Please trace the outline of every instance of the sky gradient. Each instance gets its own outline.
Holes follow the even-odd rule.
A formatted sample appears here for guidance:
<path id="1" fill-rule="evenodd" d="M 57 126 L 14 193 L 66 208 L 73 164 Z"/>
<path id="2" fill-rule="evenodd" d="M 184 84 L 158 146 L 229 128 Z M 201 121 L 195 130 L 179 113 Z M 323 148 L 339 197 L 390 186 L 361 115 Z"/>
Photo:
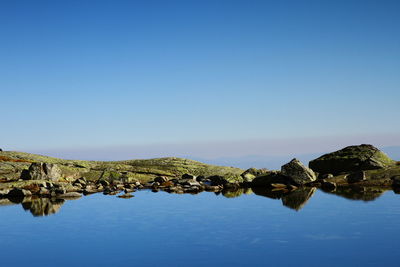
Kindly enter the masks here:
<path id="1" fill-rule="evenodd" d="M 269 143 L 279 148 L 264 152 L 278 151 L 289 143 L 303 142 L 304 148 L 297 148 L 298 153 L 321 150 L 320 139 L 337 145 L 369 141 L 388 146 L 400 145 L 399 103 L 400 95 L 400 1 L 146 1 L 35 1 L 1 0 L 0 5 L 0 86 L 3 114 L 1 118 L 0 147 L 7 150 L 36 151 L 90 151 L 95 159 L 97 149 L 130 149 L 136 151 L 142 146 L 143 154 L 131 152 L 136 157 L 146 156 L 146 148 L 161 152 L 159 156 L 181 154 L 182 147 L 186 147 L 188 157 L 202 157 L 194 147 L 201 146 L 210 153 L 248 155 L 260 154 L 260 148 L 270 149 L 262 144 Z M 242 148 L 246 142 L 258 149 L 256 154 Z M 181 148 L 164 149 L 172 144 Z M 233 153 L 229 147 L 237 147 Z"/>

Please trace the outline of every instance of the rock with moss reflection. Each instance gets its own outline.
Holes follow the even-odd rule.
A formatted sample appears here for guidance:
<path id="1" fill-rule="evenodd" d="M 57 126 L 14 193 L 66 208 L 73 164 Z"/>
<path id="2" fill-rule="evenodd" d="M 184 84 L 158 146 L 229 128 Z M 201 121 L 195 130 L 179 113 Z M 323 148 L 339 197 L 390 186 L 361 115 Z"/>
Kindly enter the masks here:
<path id="1" fill-rule="evenodd" d="M 40 216 L 46 216 L 57 213 L 60 209 L 64 202 L 64 200 L 60 199 L 38 198 L 28 197 L 23 199 L 21 204 L 22 204 L 23 209 L 31 212 L 33 216 L 37 217 Z"/>
<path id="2" fill-rule="evenodd" d="M 316 191 L 316 187 L 312 187 L 310 188 L 301 188 L 291 192 L 286 195 L 285 194 L 282 198 L 282 202 L 284 206 L 288 207 L 297 211 L 301 209 L 305 206 L 307 202 L 313 195 Z"/>

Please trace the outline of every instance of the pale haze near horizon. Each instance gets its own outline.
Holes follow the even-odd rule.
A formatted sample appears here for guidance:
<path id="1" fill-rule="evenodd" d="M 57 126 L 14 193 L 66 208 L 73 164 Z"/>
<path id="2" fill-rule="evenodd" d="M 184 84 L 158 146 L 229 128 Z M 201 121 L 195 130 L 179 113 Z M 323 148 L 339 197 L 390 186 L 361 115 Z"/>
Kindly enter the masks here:
<path id="1" fill-rule="evenodd" d="M 400 126 L 397 122 L 400 112 L 398 101 L 400 97 L 400 34 L 400 4 L 396 1 L 187 1 L 156 1 L 149 3 L 129 1 L 1 1 L 0 6 L 0 87 L 3 112 L 0 135 L 0 148 L 71 158 L 115 160 L 120 159 L 174 156 L 211 160 L 225 157 L 268 156 L 283 157 L 332 151 L 351 144 L 371 143 L 379 147 L 400 146 Z"/>

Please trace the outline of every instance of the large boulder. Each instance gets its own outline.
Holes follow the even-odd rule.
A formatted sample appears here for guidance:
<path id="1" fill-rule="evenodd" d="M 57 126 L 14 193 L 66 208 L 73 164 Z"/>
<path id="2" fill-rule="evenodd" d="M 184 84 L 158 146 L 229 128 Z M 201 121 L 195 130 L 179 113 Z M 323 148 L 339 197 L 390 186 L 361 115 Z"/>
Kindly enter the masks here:
<path id="1" fill-rule="evenodd" d="M 24 170 L 21 175 L 21 178 L 25 180 L 51 180 L 56 181 L 60 179 L 61 177 L 61 170 L 56 164 L 46 163 L 32 163 L 29 168 L 28 170 Z"/>
<path id="2" fill-rule="evenodd" d="M 384 153 L 372 145 L 363 144 L 356 146 L 349 146 L 338 151 L 326 154 L 309 162 L 309 167 L 316 172 L 324 174 L 327 173 L 331 173 L 335 175 L 342 173 L 346 173 L 364 170 L 370 170 L 388 167 L 395 164 L 395 161 L 391 159 Z"/>
<path id="3" fill-rule="evenodd" d="M 288 163 L 282 166 L 281 169 L 281 174 L 285 176 L 291 177 L 297 184 L 302 185 L 316 180 L 316 176 L 314 172 L 310 169 L 303 165 L 299 160 L 295 159 L 293 159 Z"/>

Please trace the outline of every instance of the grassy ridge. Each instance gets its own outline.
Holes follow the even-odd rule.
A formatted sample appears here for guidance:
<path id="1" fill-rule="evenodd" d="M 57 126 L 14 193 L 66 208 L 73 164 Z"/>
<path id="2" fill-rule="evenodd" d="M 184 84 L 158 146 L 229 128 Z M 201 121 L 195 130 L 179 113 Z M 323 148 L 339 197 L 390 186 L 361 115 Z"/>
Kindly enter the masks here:
<path id="1" fill-rule="evenodd" d="M 61 168 L 65 180 L 72 180 L 80 177 L 84 177 L 90 180 L 105 179 L 125 179 L 129 180 L 134 179 L 140 181 L 145 181 L 150 180 L 157 176 L 179 177 L 183 174 L 188 173 L 195 175 L 202 175 L 206 176 L 213 175 L 217 175 L 237 177 L 244 171 L 238 168 L 218 166 L 205 164 L 197 161 L 173 157 L 141 160 L 109 161 L 97 161 L 67 160 L 22 152 L 6 151 L 0 152 L 0 180 L 17 180 L 23 170 L 28 168 L 32 162 L 40 162 L 57 164 Z"/>

